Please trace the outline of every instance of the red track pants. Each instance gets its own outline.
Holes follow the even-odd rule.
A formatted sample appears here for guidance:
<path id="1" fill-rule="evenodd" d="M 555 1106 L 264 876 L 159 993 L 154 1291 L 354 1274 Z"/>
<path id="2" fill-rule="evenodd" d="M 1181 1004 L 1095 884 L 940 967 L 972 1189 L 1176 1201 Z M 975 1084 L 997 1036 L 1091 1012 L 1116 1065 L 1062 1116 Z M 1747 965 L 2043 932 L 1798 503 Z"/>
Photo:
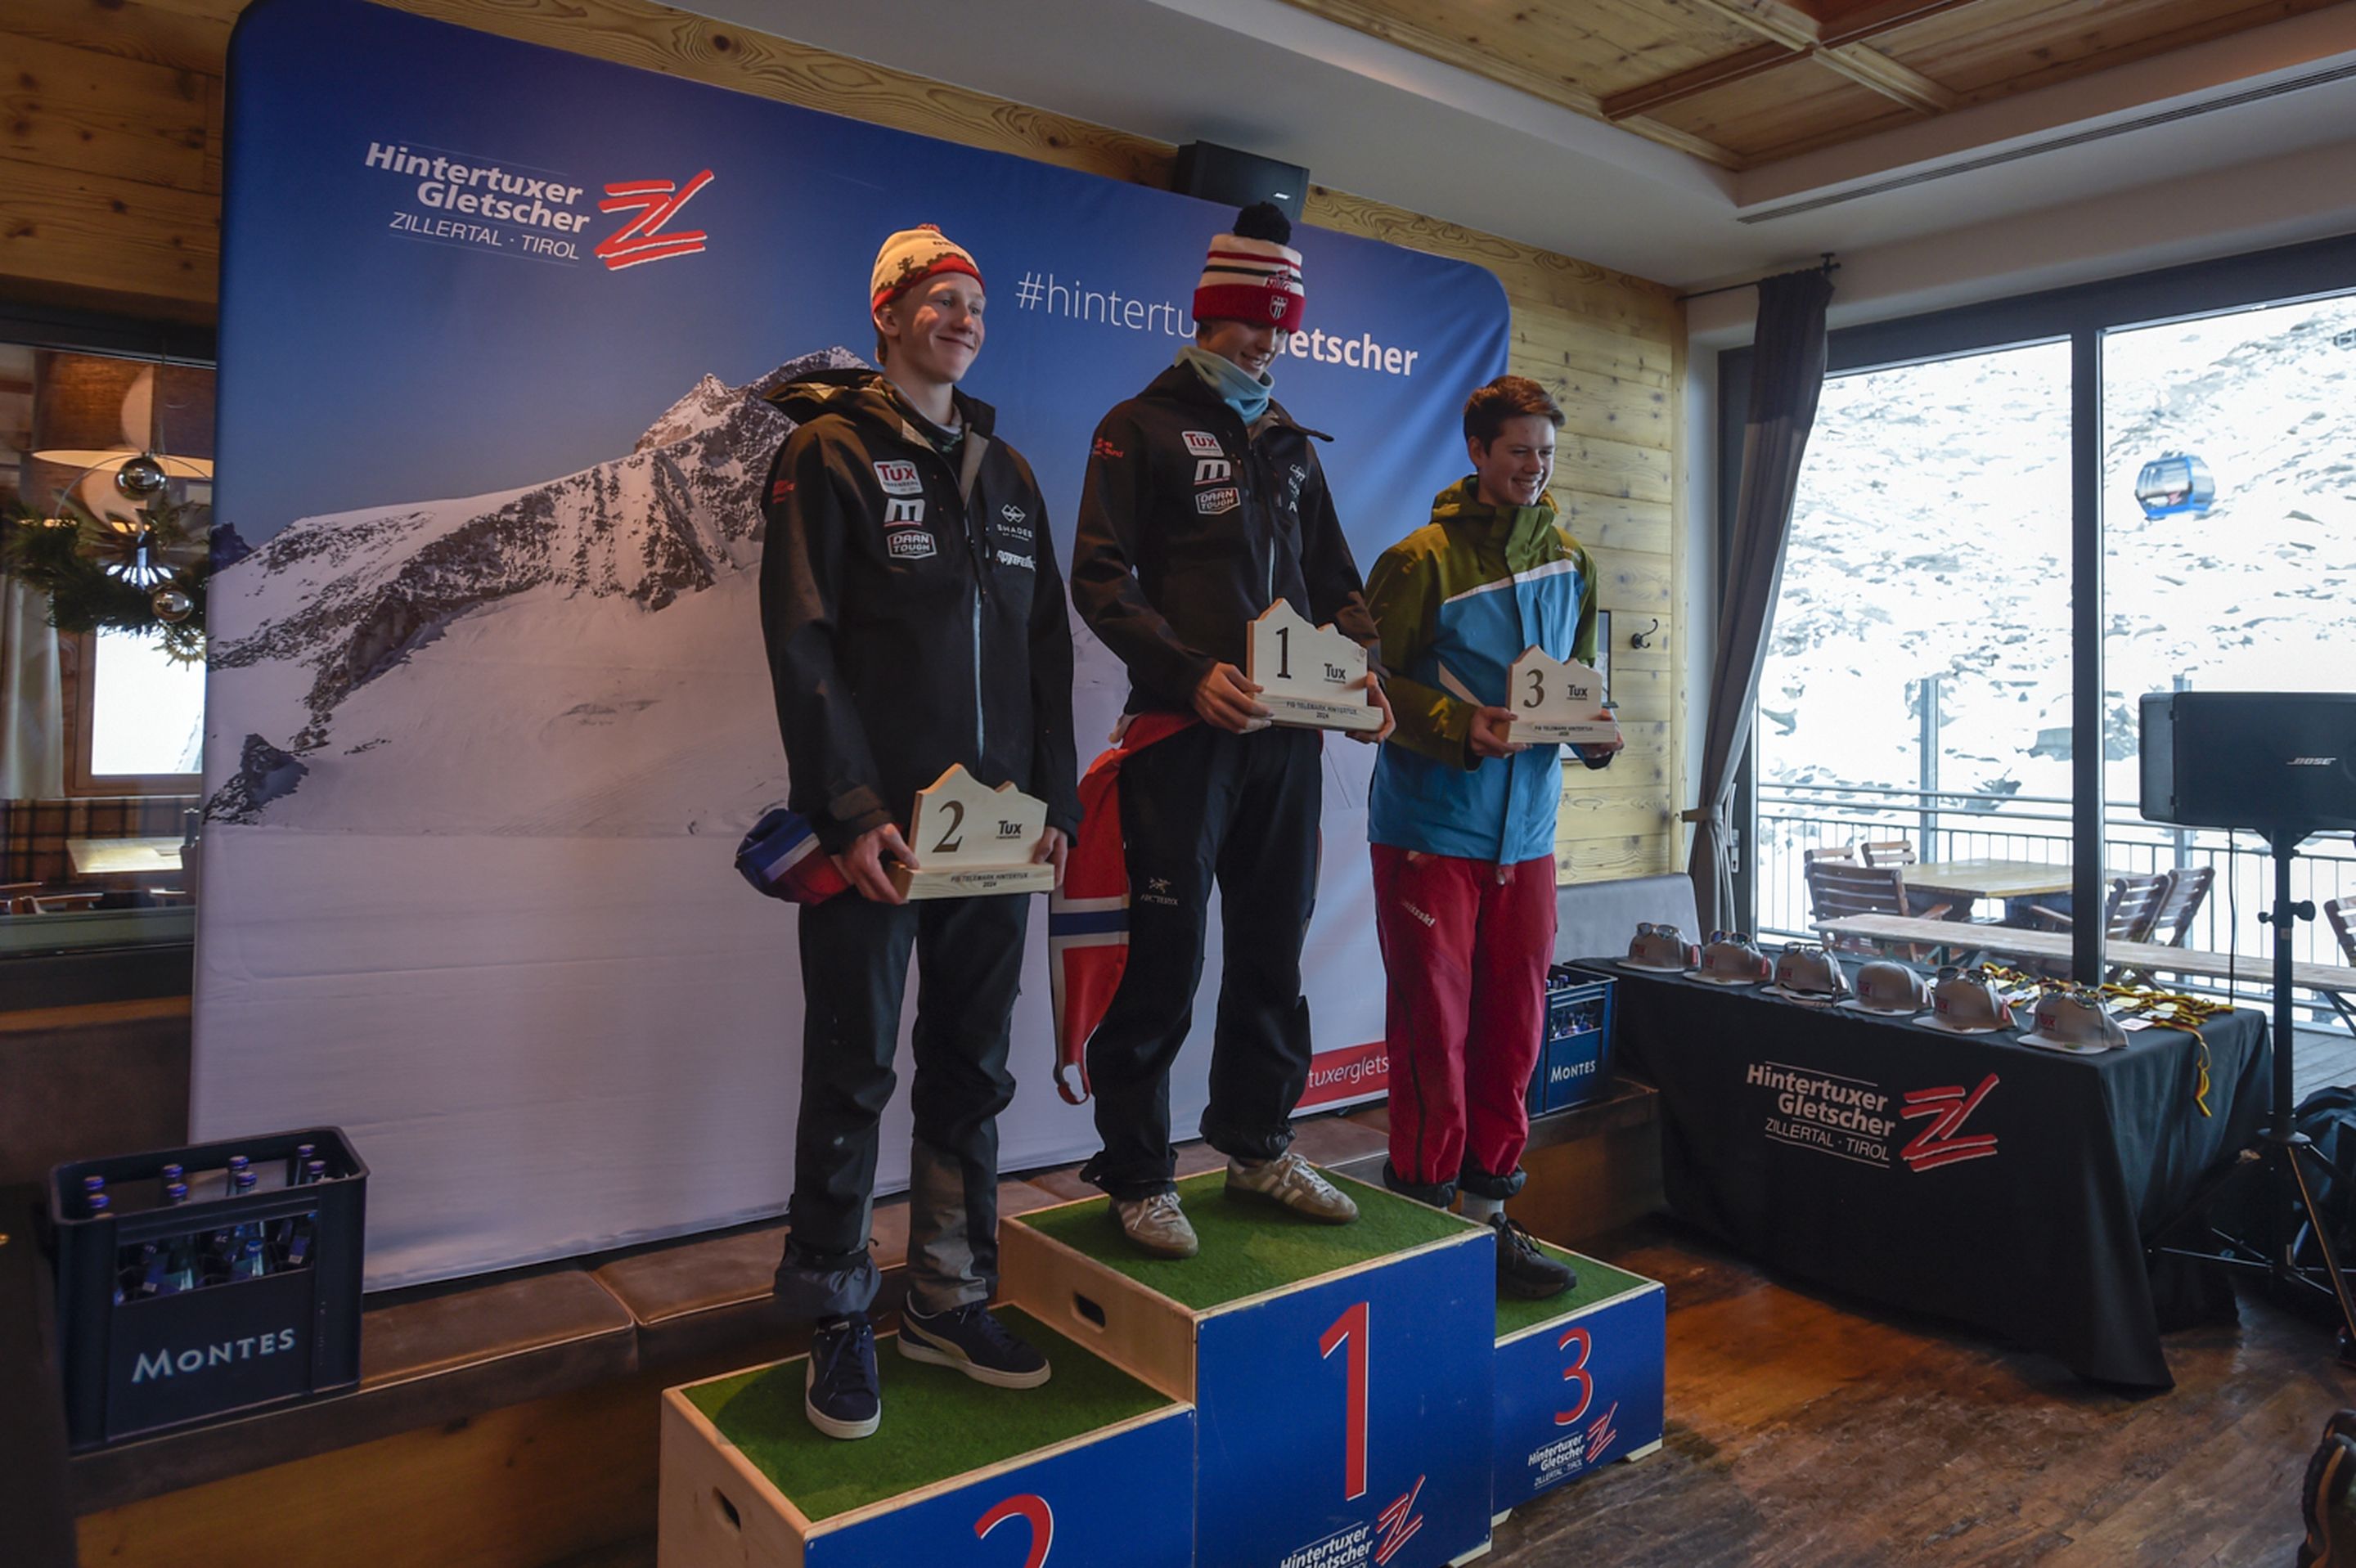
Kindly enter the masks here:
<path id="1" fill-rule="evenodd" d="M 1546 976 L 1556 932 L 1555 866 L 1550 857 L 1505 865 L 1415 852 L 1376 843 L 1372 849 L 1378 933 L 1387 976 L 1387 1032 L 1389 1064 L 1390 1162 L 1398 1178 L 1422 1186 L 1510 1178 L 1516 1171 L 1528 1136 L 1526 1092 L 1541 1049 Z"/>

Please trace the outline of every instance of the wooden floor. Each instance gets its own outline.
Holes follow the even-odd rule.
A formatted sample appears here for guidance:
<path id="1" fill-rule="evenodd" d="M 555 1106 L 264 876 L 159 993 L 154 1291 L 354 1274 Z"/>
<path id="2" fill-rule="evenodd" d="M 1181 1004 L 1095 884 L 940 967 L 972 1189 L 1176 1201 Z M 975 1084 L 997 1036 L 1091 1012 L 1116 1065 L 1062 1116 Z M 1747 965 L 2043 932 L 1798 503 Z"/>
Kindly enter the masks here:
<path id="1" fill-rule="evenodd" d="M 2140 1400 L 2083 1383 L 2044 1357 L 2010 1353 L 1964 1332 L 1866 1310 L 1784 1285 L 1674 1222 L 1660 1219 L 1589 1249 L 1667 1285 L 1668 1432 L 1658 1454 L 1601 1473 L 1521 1511 L 1497 1530 L 1493 1568 L 1604 1564 L 2290 1564 L 2300 1531 L 2297 1488 L 2328 1413 L 2356 1402 L 2356 1375 L 2335 1365 L 2327 1332 L 2276 1307 L 2244 1298 L 2241 1326 L 2188 1330 L 2167 1341 L 2176 1390 Z"/>

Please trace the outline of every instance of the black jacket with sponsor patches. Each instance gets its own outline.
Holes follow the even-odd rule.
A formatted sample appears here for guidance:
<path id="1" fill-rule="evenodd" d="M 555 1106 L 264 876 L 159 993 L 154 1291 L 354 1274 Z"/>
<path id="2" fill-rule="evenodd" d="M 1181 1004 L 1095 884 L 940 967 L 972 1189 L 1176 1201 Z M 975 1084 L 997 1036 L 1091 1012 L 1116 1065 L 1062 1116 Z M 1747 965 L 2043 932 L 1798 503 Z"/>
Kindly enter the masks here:
<path id="1" fill-rule="evenodd" d="M 1071 706 L 1073 652 L 1060 571 L 1040 491 L 1025 460 L 992 436 L 993 410 L 959 393 L 956 400 L 967 433 L 954 469 L 914 424 L 879 374 L 851 370 L 819 372 L 767 394 L 798 425 L 774 461 L 763 494 L 762 619 L 790 775 L 788 805 L 807 817 L 830 852 L 888 821 L 905 827 L 917 792 L 956 763 L 992 787 L 1008 783 L 1047 802 L 1047 825 L 1073 832 L 1079 821 Z"/>
<path id="2" fill-rule="evenodd" d="M 1329 624 L 1371 649 L 1379 637 L 1364 601 L 1362 579 L 1339 523 L 1312 439 L 1331 439 L 1298 424 L 1275 402 L 1251 428 L 1190 368 L 1181 364 L 1163 371 L 1141 394 L 1115 407 L 1098 426 L 1076 523 L 1072 595 L 1081 618 L 1127 666 L 1132 682 L 1129 709 L 1191 709 L 1194 690 L 1216 662 L 1244 666 L 1248 625 L 1280 596 L 1317 624 Z"/>

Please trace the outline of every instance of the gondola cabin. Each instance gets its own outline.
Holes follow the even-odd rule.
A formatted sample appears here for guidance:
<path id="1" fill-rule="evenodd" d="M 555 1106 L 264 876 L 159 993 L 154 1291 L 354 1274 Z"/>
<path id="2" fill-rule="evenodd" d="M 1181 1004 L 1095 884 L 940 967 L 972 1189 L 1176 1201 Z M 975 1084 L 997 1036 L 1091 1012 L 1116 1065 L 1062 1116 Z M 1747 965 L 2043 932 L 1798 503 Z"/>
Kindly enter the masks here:
<path id="1" fill-rule="evenodd" d="M 2140 471 L 2136 486 L 2136 496 L 2147 517 L 2157 518 L 2185 513 L 2205 517 L 2214 502 L 2215 487 L 2213 477 L 2203 459 L 2197 455 L 2170 453 L 2147 463 Z"/>

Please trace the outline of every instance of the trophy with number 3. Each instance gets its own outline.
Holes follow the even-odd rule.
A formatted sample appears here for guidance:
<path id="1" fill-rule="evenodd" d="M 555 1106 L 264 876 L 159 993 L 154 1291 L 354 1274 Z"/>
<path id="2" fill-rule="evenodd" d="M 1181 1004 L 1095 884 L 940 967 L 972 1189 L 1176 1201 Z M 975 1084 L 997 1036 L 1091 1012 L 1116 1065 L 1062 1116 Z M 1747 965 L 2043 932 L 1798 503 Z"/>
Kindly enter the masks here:
<path id="1" fill-rule="evenodd" d="M 1526 648 L 1511 667 L 1509 709 L 1513 716 L 1510 736 L 1516 742 L 1586 744 L 1606 742 L 1620 739 L 1620 731 L 1605 703 L 1600 673 L 1580 663 L 1556 661 L 1536 645 Z"/>

